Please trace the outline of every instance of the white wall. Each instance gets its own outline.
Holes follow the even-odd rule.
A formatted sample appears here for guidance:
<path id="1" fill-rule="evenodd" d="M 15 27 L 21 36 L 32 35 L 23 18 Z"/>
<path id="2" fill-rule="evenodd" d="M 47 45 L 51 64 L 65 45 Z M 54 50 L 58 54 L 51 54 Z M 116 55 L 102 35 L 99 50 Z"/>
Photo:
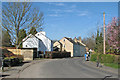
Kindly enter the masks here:
<path id="1" fill-rule="evenodd" d="M 24 41 L 22 45 L 23 45 L 23 48 L 38 48 L 39 46 L 39 39 L 37 39 L 37 38 L 33 36 Z"/>
<path id="2" fill-rule="evenodd" d="M 38 33 L 34 35 L 43 41 L 39 44 L 44 45 L 44 46 L 39 47 L 41 48 L 40 51 L 51 51 L 52 49 L 52 41 L 43 34 L 40 33 L 42 32 L 38 32 Z"/>

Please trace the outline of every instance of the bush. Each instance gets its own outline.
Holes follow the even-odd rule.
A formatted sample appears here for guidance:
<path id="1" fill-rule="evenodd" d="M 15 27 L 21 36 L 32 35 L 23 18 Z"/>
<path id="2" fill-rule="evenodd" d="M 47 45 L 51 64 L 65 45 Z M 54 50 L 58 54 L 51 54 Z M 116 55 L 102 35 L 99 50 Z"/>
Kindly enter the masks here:
<path id="1" fill-rule="evenodd" d="M 91 61 L 97 61 L 97 55 L 99 54 L 91 54 L 90 62 Z"/>
<path id="2" fill-rule="evenodd" d="M 18 55 L 16 56 L 5 57 L 4 60 L 4 66 L 15 66 L 22 62 L 23 60 L 23 56 L 21 55 Z"/>
<path id="3" fill-rule="evenodd" d="M 19 60 L 19 62 L 23 62 L 24 58 L 22 55 L 17 55 L 17 57 Z"/>
<path id="4" fill-rule="evenodd" d="M 89 60 L 94 61 L 98 61 L 102 63 L 118 63 L 120 60 L 119 61 L 119 56 L 112 55 L 108 54 L 91 54 L 91 59 Z M 98 57 L 98 58 L 97 59 L 97 57 Z"/>

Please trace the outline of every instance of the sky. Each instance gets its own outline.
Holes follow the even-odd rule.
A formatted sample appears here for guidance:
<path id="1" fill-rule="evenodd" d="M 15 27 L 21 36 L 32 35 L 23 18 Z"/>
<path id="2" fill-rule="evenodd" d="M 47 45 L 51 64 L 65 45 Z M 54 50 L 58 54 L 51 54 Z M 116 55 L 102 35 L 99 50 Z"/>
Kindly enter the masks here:
<path id="1" fill-rule="evenodd" d="M 106 25 L 111 22 L 112 18 L 114 17 L 118 17 L 118 2 L 31 2 L 33 8 L 37 8 L 39 10 L 44 13 L 44 20 L 43 31 L 45 31 L 47 36 L 48 37 L 52 40 L 59 40 L 64 37 L 68 37 L 73 38 L 81 36 L 82 39 L 91 36 L 94 32 L 95 34 L 99 25 L 100 28 L 103 27 L 103 12 L 105 12 L 105 21 Z"/>
<path id="2" fill-rule="evenodd" d="M 106 25 L 111 22 L 112 18 L 114 17 L 118 17 L 118 3 L 116 2 L 32 2 L 33 5 L 32 6 L 37 8 L 38 9 L 42 12 L 44 13 L 44 20 L 43 31 L 45 31 L 47 36 L 51 39 L 54 40 L 58 40 L 64 37 L 70 37 L 72 38 L 81 36 L 81 38 L 89 37 L 90 36 L 94 33 L 96 32 L 98 26 L 101 27 L 103 27 L 103 12 L 105 12 L 105 21 Z"/>

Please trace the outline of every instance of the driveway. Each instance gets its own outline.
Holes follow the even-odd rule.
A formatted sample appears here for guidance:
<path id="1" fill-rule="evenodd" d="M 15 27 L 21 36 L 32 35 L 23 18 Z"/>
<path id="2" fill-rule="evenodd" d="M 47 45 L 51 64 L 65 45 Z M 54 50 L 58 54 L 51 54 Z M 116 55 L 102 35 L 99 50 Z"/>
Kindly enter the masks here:
<path id="1" fill-rule="evenodd" d="M 20 73 L 19 78 L 104 78 L 106 76 L 110 76 L 111 74 L 111 73 L 108 73 L 100 70 L 96 68 L 94 68 L 91 66 L 89 66 L 84 63 L 84 59 L 82 57 L 80 58 L 74 58 L 58 59 L 49 59 L 51 60 L 41 62 L 33 65 L 27 68 L 23 71 Z M 117 78 L 117 75 L 113 75 L 112 73 L 112 79 L 113 78 Z"/>

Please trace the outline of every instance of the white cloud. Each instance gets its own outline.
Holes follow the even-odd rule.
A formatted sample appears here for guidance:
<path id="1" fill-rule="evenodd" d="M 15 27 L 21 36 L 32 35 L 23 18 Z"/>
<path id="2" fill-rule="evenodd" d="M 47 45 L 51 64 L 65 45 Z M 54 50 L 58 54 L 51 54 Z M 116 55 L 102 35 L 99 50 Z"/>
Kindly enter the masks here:
<path id="1" fill-rule="evenodd" d="M 64 6 L 65 4 L 64 3 L 56 2 L 48 2 L 47 4 L 51 5 L 60 6 Z"/>
<path id="2" fill-rule="evenodd" d="M 77 11 L 80 12 L 76 15 L 79 16 L 84 16 L 88 15 L 88 11 Z"/>
<path id="3" fill-rule="evenodd" d="M 57 17 L 62 15 L 56 14 L 50 14 L 47 16 L 56 17 Z"/>
<path id="4" fill-rule="evenodd" d="M 79 16 L 86 16 L 88 14 L 84 13 L 80 13 L 80 14 L 77 15 Z"/>

